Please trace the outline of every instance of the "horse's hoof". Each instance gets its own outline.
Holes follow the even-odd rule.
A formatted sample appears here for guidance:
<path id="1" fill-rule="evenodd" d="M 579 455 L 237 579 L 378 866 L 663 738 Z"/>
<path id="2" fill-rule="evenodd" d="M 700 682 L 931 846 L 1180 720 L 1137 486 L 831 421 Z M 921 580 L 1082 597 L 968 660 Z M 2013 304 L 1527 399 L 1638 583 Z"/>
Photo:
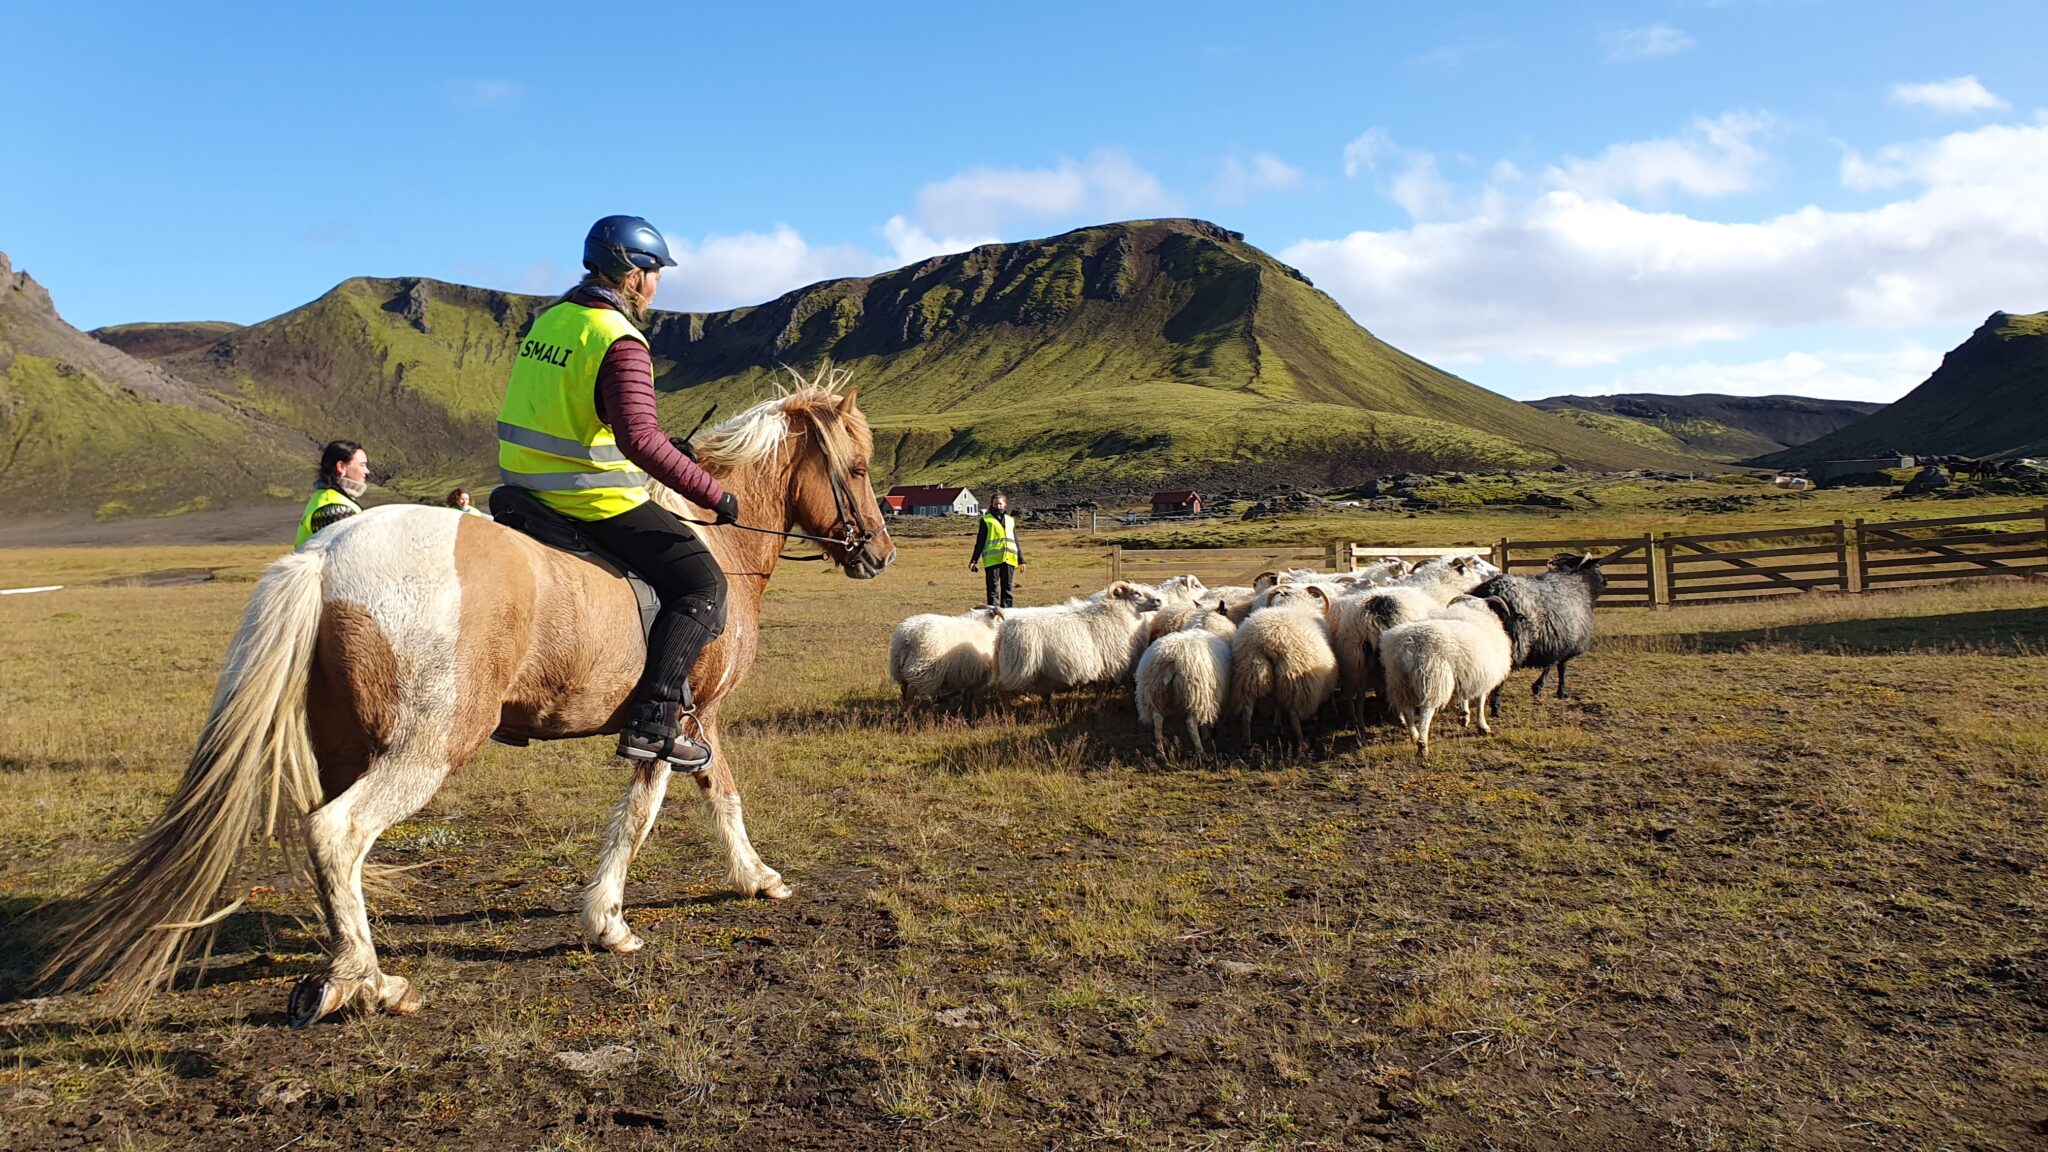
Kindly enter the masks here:
<path id="1" fill-rule="evenodd" d="M 789 898 L 794 894 L 792 887 L 779 879 L 778 879 L 763 887 L 758 893 L 760 897 L 771 900 L 781 900 Z"/>
<path id="2" fill-rule="evenodd" d="M 287 1016 L 290 1026 L 295 1029 L 302 1029 L 340 1009 L 347 994 L 337 981 L 318 975 L 307 975 L 295 984 L 288 1001 Z"/>
<path id="3" fill-rule="evenodd" d="M 423 996 L 416 987 L 408 985 L 403 992 L 395 1000 L 386 1003 L 385 1010 L 395 1015 L 408 1016 L 418 1013 L 423 1006 Z"/>
<path id="4" fill-rule="evenodd" d="M 615 953 L 624 954 L 635 952 L 644 947 L 645 941 L 635 933 L 628 931 L 624 937 L 614 942 L 602 945 L 608 950 Z"/>

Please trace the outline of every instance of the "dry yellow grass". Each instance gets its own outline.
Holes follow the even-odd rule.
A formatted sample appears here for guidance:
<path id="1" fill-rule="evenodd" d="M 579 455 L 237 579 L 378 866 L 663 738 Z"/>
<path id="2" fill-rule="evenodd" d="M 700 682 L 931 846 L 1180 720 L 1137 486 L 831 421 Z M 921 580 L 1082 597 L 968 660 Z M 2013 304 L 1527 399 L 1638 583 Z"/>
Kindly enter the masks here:
<path id="1" fill-rule="evenodd" d="M 902 615 L 972 602 L 963 540 L 909 542 L 896 571 L 870 585 L 791 565 L 770 590 L 760 667 L 735 702 L 730 740 L 759 846 L 799 889 L 784 905 L 719 900 L 707 837 L 681 794 L 634 871 L 629 913 L 651 947 L 629 958 L 586 953 L 568 913 L 622 779 L 602 740 L 484 753 L 378 851 L 390 863 L 423 863 L 405 900 L 376 909 L 389 966 L 423 984 L 427 1014 L 286 1031 L 277 1019 L 290 979 L 314 963 L 315 938 L 280 894 L 229 925 L 224 971 L 128 1029 L 93 1027 L 82 999 L 0 1004 L 0 1129 L 30 1148 L 78 1137 L 110 1146 L 411 1147 L 1354 1147 L 2026 1147 L 2044 1113 L 2042 874 L 2048 866 L 2048 588 L 2012 583 L 1601 615 L 1605 642 L 1573 669 L 1573 701 L 1510 695 L 1496 739 L 1446 735 L 1425 767 L 1388 730 L 1327 732 L 1315 754 L 1159 765 L 1123 698 L 1071 710 L 901 719 L 882 673 L 887 632 Z M 1 995 L 20 996 L 29 906 L 64 893 L 154 814 L 187 755 L 248 583 L 89 588 L 0 600 Z M 270 549 L 0 552 L 9 581 L 79 583 L 158 568 L 213 567 L 246 582 Z M 1037 539 L 1022 596 L 1040 603 L 1100 585 L 1101 549 Z M 555 1052 L 632 1047 L 631 1070 L 593 1078 L 560 1067 Z"/>

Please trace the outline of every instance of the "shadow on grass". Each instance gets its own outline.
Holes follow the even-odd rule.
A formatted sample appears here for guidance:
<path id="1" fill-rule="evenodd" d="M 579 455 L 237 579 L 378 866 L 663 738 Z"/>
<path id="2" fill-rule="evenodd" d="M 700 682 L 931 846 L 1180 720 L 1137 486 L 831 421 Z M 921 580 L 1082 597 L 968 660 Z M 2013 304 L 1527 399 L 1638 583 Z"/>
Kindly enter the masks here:
<path id="1" fill-rule="evenodd" d="M 1348 717 L 1335 722 L 1326 715 L 1306 723 L 1307 748 L 1298 748 L 1268 712 L 1259 713 L 1251 746 L 1242 743 L 1236 718 L 1227 716 L 1205 742 L 1206 752 L 1197 759 L 1178 725 L 1170 731 L 1172 753 L 1163 759 L 1156 753 L 1151 727 L 1138 721 L 1128 687 L 1109 692 L 1082 691 L 1059 694 L 1051 705 L 1036 695 L 967 708 L 956 702 L 936 706 L 922 705 L 908 714 L 894 697 L 860 694 L 757 714 L 733 726 L 734 733 L 771 731 L 812 735 L 835 732 L 956 733 L 969 739 L 928 756 L 926 766 L 955 776 L 1036 765 L 1051 769 L 1141 766 L 1163 772 L 1227 767 L 1276 768 L 1336 760 L 1394 731 L 1370 727 L 1363 738 L 1352 730 Z"/>
<path id="2" fill-rule="evenodd" d="M 1861 619 L 1717 632 L 1682 633 L 1664 638 L 1641 637 L 1643 649 L 1656 650 L 1672 647 L 1685 651 L 1724 652 L 1755 648 L 1788 648 L 1821 654 L 1872 655 L 1951 650 L 1988 655 L 2038 655 L 2048 651 L 2048 607 L 1992 610 L 1938 615 Z"/>
<path id="3" fill-rule="evenodd" d="M 33 986 L 38 966 L 51 947 L 53 931 L 77 908 L 77 901 L 61 900 L 47 904 L 27 897 L 0 897 L 0 1004 L 10 1003 L 37 994 Z"/>

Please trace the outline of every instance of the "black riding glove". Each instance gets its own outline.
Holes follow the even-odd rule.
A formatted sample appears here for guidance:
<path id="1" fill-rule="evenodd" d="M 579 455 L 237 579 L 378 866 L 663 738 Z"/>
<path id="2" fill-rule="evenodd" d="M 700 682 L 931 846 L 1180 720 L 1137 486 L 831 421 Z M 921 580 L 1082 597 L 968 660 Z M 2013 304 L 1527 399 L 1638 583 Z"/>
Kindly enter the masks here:
<path id="1" fill-rule="evenodd" d="M 739 517 L 739 506 L 737 498 L 732 492 L 726 492 L 715 506 L 717 524 L 724 525 L 736 523 Z"/>

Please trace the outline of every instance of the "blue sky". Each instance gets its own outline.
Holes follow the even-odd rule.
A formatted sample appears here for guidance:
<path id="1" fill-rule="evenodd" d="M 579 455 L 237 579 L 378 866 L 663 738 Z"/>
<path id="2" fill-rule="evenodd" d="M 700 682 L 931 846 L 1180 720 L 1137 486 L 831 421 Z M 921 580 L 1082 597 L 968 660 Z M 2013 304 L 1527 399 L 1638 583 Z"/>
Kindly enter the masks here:
<path id="1" fill-rule="evenodd" d="M 1512 396 L 1631 390 L 1793 392 L 1890 400 L 1916 383 L 1991 310 L 2048 310 L 2048 74 L 2038 61 L 2045 11 L 2035 3 L 1468 3 L 1449 16 L 1395 4 L 620 6 L 32 6 L 0 0 L 9 111 L 0 117 L 0 250 L 51 288 L 65 317 L 83 327 L 143 319 L 259 320 L 307 301 L 350 275 L 421 275 L 537 292 L 565 286 L 589 220 L 617 210 L 649 216 L 678 242 L 684 266 L 663 283 L 664 307 L 752 304 L 826 276 L 868 273 L 991 239 L 1024 239 L 1103 220 L 1170 214 L 1211 218 L 1301 267 L 1381 338 Z"/>

